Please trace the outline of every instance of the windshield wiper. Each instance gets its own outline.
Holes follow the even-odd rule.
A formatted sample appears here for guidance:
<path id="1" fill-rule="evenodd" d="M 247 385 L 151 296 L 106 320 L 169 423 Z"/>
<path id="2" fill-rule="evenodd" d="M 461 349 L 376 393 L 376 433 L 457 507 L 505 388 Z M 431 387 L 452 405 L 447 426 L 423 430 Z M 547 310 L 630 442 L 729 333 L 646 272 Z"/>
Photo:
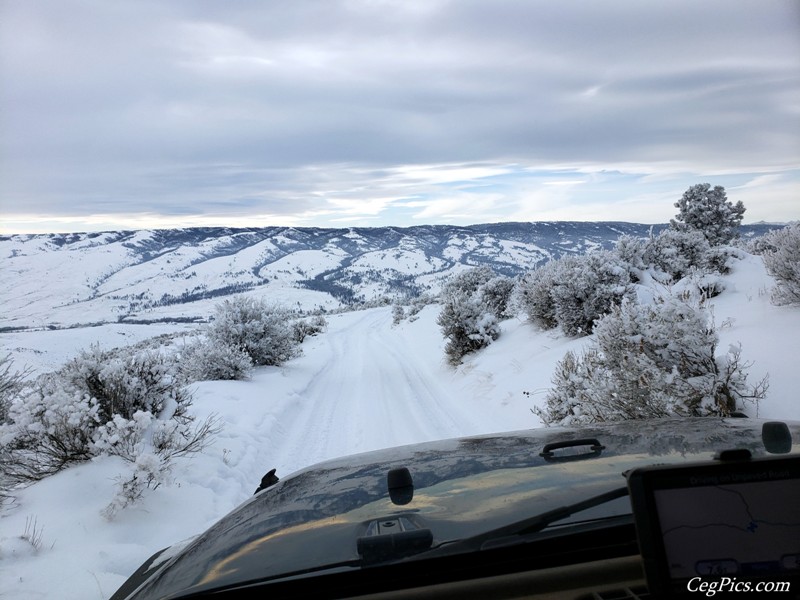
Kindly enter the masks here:
<path id="1" fill-rule="evenodd" d="M 521 541 L 523 536 L 541 531 L 552 524 L 582 511 L 605 504 L 614 500 L 628 495 L 628 486 L 623 486 L 569 505 L 564 506 L 503 526 L 476 535 L 451 542 L 446 542 L 429 551 L 418 554 L 413 558 L 424 558 L 482 550 L 488 542 L 497 542 L 504 538 L 512 538 L 517 541 Z"/>

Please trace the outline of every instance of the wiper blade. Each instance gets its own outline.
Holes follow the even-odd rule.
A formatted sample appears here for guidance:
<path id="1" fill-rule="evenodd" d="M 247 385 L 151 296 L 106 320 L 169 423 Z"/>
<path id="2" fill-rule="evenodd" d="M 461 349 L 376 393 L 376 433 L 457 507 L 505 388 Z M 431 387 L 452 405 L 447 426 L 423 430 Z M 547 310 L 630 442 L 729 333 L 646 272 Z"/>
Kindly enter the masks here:
<path id="1" fill-rule="evenodd" d="M 505 538 L 514 537 L 518 539 L 524 536 L 541 531 L 553 523 L 585 510 L 608 503 L 614 500 L 628 495 L 628 486 L 623 486 L 581 501 L 554 509 L 480 534 L 449 543 L 445 543 L 429 551 L 419 554 L 413 558 L 427 558 L 433 556 L 455 554 L 480 550 L 489 542 L 493 542 Z"/>

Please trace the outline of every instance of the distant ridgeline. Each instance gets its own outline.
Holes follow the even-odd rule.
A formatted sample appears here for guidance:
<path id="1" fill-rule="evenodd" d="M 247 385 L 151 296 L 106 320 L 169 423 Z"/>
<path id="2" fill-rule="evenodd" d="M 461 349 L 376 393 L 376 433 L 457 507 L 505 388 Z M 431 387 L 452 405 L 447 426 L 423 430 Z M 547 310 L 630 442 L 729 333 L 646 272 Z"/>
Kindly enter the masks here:
<path id="1" fill-rule="evenodd" d="M 488 264 L 498 273 L 514 277 L 552 258 L 610 247 L 621 234 L 644 237 L 662 230 L 667 226 L 615 222 L 538 222 L 451 226 L 444 225 L 337 229 L 272 227 L 258 228 L 197 228 L 86 233 L 0 236 L 6 286 L 0 293 L 0 301 L 11 309 L 0 325 L 5 330 L 29 327 L 38 302 L 42 320 L 61 312 L 54 320 L 60 325 L 85 322 L 74 309 L 68 318 L 59 309 L 78 304 L 85 315 L 90 306 L 106 306 L 112 312 L 97 310 L 101 322 L 124 320 L 187 320 L 207 311 L 162 312 L 157 309 L 259 289 L 281 301 L 288 297 L 303 310 L 359 303 L 380 298 L 413 297 L 428 291 L 436 292 L 446 276 L 466 267 Z M 739 228 L 744 237 L 758 236 L 781 225 L 755 224 Z M 289 289 L 313 292 L 303 297 L 280 292 Z"/>

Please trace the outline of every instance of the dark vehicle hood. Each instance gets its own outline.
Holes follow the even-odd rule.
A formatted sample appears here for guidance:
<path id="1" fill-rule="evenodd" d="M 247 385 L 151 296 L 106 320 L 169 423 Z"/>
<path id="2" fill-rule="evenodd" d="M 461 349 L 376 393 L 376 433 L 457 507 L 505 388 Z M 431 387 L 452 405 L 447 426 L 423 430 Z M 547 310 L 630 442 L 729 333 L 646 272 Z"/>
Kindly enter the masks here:
<path id="1" fill-rule="evenodd" d="M 694 418 L 625 422 L 574 429 L 539 429 L 405 446 L 328 461 L 296 473 L 252 497 L 163 564 L 131 598 L 142 599 L 171 597 L 253 580 L 297 575 L 358 560 L 357 540 L 371 523 L 403 514 L 433 532 L 433 545 L 466 537 L 625 485 L 623 472 L 642 465 L 710 460 L 720 450 L 747 448 L 754 457 L 769 455 L 762 438 L 762 420 Z M 400 506 L 391 502 L 387 486 L 388 470 L 406 467 L 413 478 L 414 494 L 410 503 Z M 575 455 L 568 449 L 551 457 L 539 456 L 546 444 L 595 437 L 604 449 Z M 795 455 L 800 453 L 800 422 L 789 423 Z"/>

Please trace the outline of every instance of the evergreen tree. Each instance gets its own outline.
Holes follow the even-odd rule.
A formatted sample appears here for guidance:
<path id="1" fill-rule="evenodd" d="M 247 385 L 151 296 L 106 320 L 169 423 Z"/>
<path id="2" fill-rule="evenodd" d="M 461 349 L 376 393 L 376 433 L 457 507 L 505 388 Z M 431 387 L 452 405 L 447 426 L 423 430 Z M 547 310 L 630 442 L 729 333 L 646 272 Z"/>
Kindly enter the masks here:
<path id="1" fill-rule="evenodd" d="M 681 231 L 694 230 L 700 231 L 712 246 L 726 244 L 738 235 L 737 230 L 742 221 L 745 208 L 741 200 L 734 204 L 727 200 L 725 189 L 721 186 L 716 186 L 712 189 L 709 183 L 695 185 L 689 188 L 675 205 L 680 211 L 670 223 L 672 227 Z"/>

